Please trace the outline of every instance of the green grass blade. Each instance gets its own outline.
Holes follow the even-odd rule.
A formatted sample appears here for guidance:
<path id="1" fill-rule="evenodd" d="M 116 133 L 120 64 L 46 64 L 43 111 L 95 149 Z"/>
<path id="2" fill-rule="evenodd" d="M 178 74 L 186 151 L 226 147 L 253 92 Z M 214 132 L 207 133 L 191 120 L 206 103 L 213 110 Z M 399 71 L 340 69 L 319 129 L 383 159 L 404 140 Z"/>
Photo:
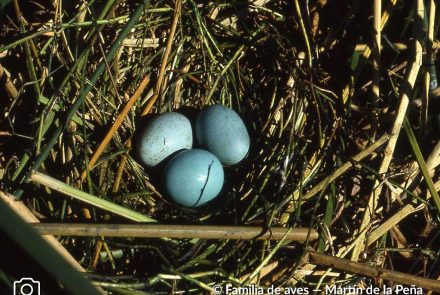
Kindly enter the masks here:
<path id="1" fill-rule="evenodd" d="M 0 229 L 4 232 L 22 248 L 25 252 L 29 254 L 40 267 L 44 269 L 50 274 L 73 295 L 93 295 L 100 294 L 96 288 L 88 281 L 66 261 L 44 240 L 41 237 L 35 230 L 12 211 L 3 200 L 0 200 Z"/>
<path id="2" fill-rule="evenodd" d="M 72 187 L 62 182 L 44 174 L 36 172 L 31 175 L 31 180 L 35 182 L 51 188 L 59 192 L 72 197 L 76 199 L 94 206 L 124 217 L 134 221 L 141 222 L 155 222 L 155 220 L 144 215 L 111 202 L 97 197 Z"/>
<path id="3" fill-rule="evenodd" d="M 97 68 L 90 80 L 90 82 L 71 107 L 66 116 L 65 120 L 53 133 L 48 140 L 46 145 L 31 167 L 30 172 L 25 176 L 24 182 L 28 181 L 33 170 L 37 171 L 49 154 L 51 150 L 56 143 L 59 137 L 69 122 L 76 113 L 81 105 L 82 100 L 83 100 L 98 80 L 105 69 L 105 63 L 103 60 Z M 148 1 L 142 1 L 133 14 L 109 50 L 105 60 L 112 61 L 123 41 L 127 36 L 140 18 Z M 23 190 L 19 190 L 14 194 L 18 197 L 21 197 Z"/>
<path id="4" fill-rule="evenodd" d="M 405 116 L 404 124 L 404 128 L 410 142 L 411 147 L 413 151 L 422 174 L 424 178 L 430 193 L 433 198 L 437 208 L 440 214 L 440 198 L 434 186 L 432 179 L 429 174 L 427 167 L 420 149 L 416 139 L 409 122 Z"/>

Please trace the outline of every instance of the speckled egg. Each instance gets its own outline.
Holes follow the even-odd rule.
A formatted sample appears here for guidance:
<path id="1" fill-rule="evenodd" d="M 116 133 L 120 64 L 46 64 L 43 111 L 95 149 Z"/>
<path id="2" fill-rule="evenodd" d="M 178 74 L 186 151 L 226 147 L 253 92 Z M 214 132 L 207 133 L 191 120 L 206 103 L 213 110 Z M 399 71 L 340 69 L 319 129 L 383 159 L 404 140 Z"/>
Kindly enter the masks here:
<path id="1" fill-rule="evenodd" d="M 144 164 L 150 167 L 156 166 L 173 153 L 183 149 L 190 149 L 193 143 L 192 130 L 190 122 L 184 115 L 174 112 L 167 112 L 169 113 L 164 113 L 154 118 L 145 126 L 140 135 L 137 145 L 138 153 L 140 158 Z"/>
<path id="2" fill-rule="evenodd" d="M 199 144 L 215 154 L 224 165 L 232 165 L 236 164 L 245 158 L 249 150 L 250 144 L 250 139 L 245 124 L 237 113 L 232 109 L 222 105 L 211 105 L 202 110 L 197 117 L 195 129 L 196 133 L 196 137 Z"/>
<path id="3" fill-rule="evenodd" d="M 164 169 L 163 180 L 164 188 L 169 197 L 176 203 L 185 207 L 198 207 L 203 205 L 215 198 L 221 191 L 224 181 L 224 173 L 222 165 L 215 155 L 205 150 L 197 149 L 194 149 L 181 152 L 171 159 Z"/>

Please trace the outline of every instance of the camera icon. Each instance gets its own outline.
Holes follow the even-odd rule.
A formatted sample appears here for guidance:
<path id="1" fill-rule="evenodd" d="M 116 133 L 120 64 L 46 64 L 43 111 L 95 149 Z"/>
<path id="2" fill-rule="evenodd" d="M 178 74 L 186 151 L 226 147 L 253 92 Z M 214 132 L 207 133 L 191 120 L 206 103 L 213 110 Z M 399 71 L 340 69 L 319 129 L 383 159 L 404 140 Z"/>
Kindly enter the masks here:
<path id="1" fill-rule="evenodd" d="M 33 278 L 22 278 L 18 281 L 14 281 L 13 286 L 14 295 L 40 295 L 40 282 L 32 279 Z"/>

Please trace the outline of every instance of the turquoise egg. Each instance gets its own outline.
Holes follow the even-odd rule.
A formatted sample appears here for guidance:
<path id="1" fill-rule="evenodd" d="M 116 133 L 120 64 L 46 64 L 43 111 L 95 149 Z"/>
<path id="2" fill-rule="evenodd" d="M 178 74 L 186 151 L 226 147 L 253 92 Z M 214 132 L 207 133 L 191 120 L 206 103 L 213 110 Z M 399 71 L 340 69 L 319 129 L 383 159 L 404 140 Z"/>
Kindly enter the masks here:
<path id="1" fill-rule="evenodd" d="M 222 165 L 215 155 L 207 151 L 199 149 L 193 149 L 178 153 L 165 167 L 163 177 L 163 182 L 165 191 L 174 202 L 185 207 L 198 207 L 203 205 L 215 198 L 221 191 L 224 181 L 224 173 Z"/>
<path id="2" fill-rule="evenodd" d="M 249 150 L 250 144 L 250 139 L 245 124 L 237 113 L 232 109 L 222 105 L 212 105 L 203 109 L 197 116 L 195 130 L 197 140 L 199 144 L 207 149 L 217 156 L 222 163 L 227 166 L 236 164 L 245 158 Z"/>
<path id="3" fill-rule="evenodd" d="M 183 149 L 191 149 L 193 142 L 192 130 L 190 121 L 183 115 L 175 112 L 167 112 L 169 113 L 164 113 L 154 118 L 145 126 L 140 135 L 137 145 L 138 154 L 143 163 L 148 166 L 151 167 L 155 166 L 174 153 Z"/>

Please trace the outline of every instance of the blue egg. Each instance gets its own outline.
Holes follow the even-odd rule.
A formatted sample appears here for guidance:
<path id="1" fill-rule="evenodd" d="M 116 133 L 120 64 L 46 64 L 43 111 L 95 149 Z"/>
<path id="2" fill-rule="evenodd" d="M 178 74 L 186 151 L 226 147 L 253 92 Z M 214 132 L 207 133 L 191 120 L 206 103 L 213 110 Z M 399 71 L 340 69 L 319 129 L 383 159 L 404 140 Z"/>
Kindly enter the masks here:
<path id="1" fill-rule="evenodd" d="M 237 113 L 232 109 L 222 105 L 212 105 L 203 109 L 199 114 L 196 120 L 196 125 L 195 127 L 197 140 L 200 145 L 206 148 L 218 157 L 221 162 L 225 165 L 232 165 L 236 164 L 245 158 L 249 150 L 250 144 L 250 139 L 245 124 Z"/>
<path id="2" fill-rule="evenodd" d="M 222 165 L 216 156 L 207 151 L 199 149 L 193 149 L 181 152 L 171 159 L 169 163 L 165 167 L 163 176 L 164 188 L 171 199 L 178 204 L 185 207 L 198 207 L 203 205 L 215 198 L 221 191 L 224 181 L 224 173 Z"/>
<path id="3" fill-rule="evenodd" d="M 169 113 L 164 113 L 153 119 L 145 126 L 140 135 L 137 145 L 138 154 L 143 163 L 148 166 L 151 167 L 155 166 L 174 153 L 183 149 L 191 149 L 193 141 L 191 123 L 184 115 L 173 112 L 167 112 Z"/>

